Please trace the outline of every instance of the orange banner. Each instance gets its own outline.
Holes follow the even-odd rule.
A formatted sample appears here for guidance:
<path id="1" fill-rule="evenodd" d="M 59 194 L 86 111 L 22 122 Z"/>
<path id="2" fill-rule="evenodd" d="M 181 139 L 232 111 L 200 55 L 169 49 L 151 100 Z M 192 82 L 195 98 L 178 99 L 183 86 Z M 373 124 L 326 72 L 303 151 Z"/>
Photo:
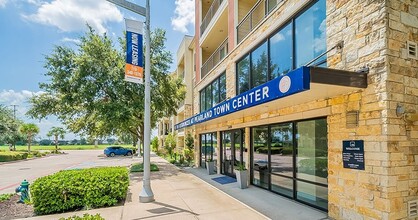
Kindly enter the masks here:
<path id="1" fill-rule="evenodd" d="M 143 68 L 141 67 L 126 63 L 125 66 L 125 80 L 132 82 L 141 83 L 143 82 Z"/>

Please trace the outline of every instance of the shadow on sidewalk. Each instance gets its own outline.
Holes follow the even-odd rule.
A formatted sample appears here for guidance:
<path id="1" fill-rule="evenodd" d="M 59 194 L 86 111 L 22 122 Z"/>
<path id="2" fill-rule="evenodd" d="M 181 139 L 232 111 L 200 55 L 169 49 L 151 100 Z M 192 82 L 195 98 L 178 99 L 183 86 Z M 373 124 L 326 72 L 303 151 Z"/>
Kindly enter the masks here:
<path id="1" fill-rule="evenodd" d="M 182 213 L 187 213 L 193 215 L 198 216 L 198 214 L 185 209 L 184 209 L 174 206 L 165 203 L 157 202 L 152 202 L 152 204 L 153 204 L 161 207 L 155 208 L 144 210 L 148 212 L 153 214 L 155 215 L 139 218 L 134 219 L 136 220 L 143 219 L 156 218 L 170 215 Z"/>

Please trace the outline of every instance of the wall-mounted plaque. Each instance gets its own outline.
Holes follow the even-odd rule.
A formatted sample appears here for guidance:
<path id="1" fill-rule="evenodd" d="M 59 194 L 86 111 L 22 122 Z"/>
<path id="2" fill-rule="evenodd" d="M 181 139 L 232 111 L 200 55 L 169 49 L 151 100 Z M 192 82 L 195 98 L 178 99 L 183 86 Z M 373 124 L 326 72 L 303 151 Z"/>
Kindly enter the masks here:
<path id="1" fill-rule="evenodd" d="M 343 164 L 344 168 L 354 169 L 363 170 L 365 169 L 364 160 L 364 141 L 362 140 L 346 140 L 344 141 L 343 142 L 343 149 L 342 153 L 343 159 Z"/>

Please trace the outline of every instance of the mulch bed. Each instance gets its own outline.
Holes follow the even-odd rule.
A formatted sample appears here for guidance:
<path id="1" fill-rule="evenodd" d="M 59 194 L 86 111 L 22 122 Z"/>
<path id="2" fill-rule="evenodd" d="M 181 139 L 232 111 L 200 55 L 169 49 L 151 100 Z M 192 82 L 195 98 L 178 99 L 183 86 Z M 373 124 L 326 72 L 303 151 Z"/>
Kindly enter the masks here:
<path id="1" fill-rule="evenodd" d="M 25 218 L 35 216 L 33 206 L 20 203 L 16 203 L 19 201 L 20 196 L 19 195 L 15 195 L 10 198 L 10 199 L 6 201 L 0 202 L 0 220 L 6 220 L 20 218 Z"/>

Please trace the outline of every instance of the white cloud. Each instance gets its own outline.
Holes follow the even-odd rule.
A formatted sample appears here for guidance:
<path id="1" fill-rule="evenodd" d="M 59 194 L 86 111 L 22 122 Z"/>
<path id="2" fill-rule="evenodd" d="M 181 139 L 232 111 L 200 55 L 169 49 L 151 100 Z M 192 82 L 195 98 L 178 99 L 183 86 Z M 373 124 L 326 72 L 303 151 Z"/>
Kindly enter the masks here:
<path id="1" fill-rule="evenodd" d="M 174 30 L 184 32 L 182 33 L 186 33 L 188 32 L 187 27 L 189 24 L 194 24 L 195 18 L 195 4 L 193 0 L 176 0 L 174 5 L 176 5 L 174 18 L 171 19 L 171 23 Z"/>
<path id="2" fill-rule="evenodd" d="M 35 92 L 24 90 L 20 91 L 8 90 L 0 91 L 0 104 L 13 109 L 12 105 L 16 105 L 16 118 L 20 119 L 26 123 L 34 123 L 38 125 L 40 129 L 39 138 L 47 138 L 46 133 L 53 127 L 64 127 L 57 119 L 55 116 L 48 117 L 47 119 L 37 120 L 31 119 L 26 116 L 26 112 L 30 109 L 29 97 L 30 98 L 35 95 L 39 95 L 45 92 L 41 91 Z M 71 133 L 67 133 L 69 134 L 65 136 L 65 139 L 74 139 L 75 135 Z"/>
<path id="3" fill-rule="evenodd" d="M 7 0 L 0 0 L 0 8 L 4 8 L 5 7 L 7 2 L 9 1 Z"/>
<path id="4" fill-rule="evenodd" d="M 71 42 L 77 44 L 81 43 L 80 42 L 80 40 L 78 39 L 76 39 L 65 37 L 60 41 L 65 42 Z"/>
<path id="5" fill-rule="evenodd" d="M 281 41 L 285 40 L 285 36 L 283 34 L 279 33 L 275 34 L 271 39 L 271 40 L 273 43 L 277 43 Z"/>
<path id="6" fill-rule="evenodd" d="M 27 0 L 27 3 L 32 4 L 37 6 L 41 6 L 44 2 L 45 1 L 39 0 Z"/>
<path id="7" fill-rule="evenodd" d="M 123 22 L 123 16 L 116 6 L 105 1 L 89 0 L 54 0 L 51 2 L 41 2 L 37 0 L 27 0 L 35 4 L 40 4 L 36 13 L 31 15 L 24 15 L 22 16 L 28 20 L 47 25 L 55 26 L 61 30 L 66 32 L 86 30 L 85 29 L 87 23 L 100 33 L 106 32 L 106 23 L 111 22 Z"/>

